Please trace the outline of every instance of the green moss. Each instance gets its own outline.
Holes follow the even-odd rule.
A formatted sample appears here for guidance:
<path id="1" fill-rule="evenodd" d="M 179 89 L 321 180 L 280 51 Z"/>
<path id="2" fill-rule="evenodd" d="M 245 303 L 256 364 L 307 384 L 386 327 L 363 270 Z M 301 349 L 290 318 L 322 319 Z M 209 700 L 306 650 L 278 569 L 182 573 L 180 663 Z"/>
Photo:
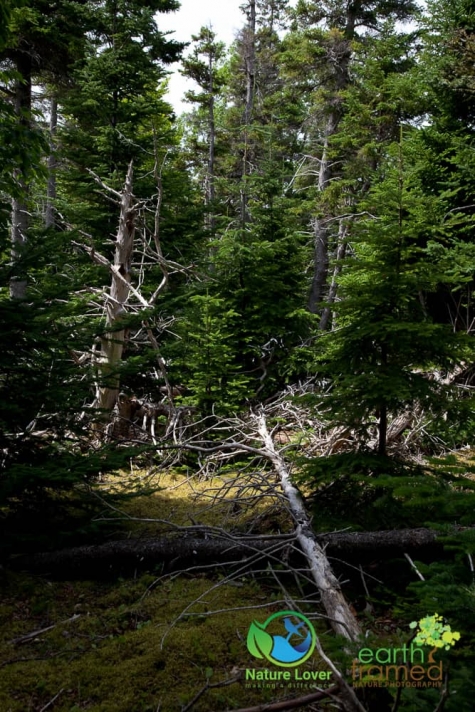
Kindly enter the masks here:
<path id="1" fill-rule="evenodd" d="M 54 703 L 54 712 L 156 712 L 159 705 L 162 712 L 178 712 L 207 684 L 234 678 L 239 671 L 254 664 L 246 648 L 247 631 L 255 613 L 251 607 L 268 602 L 269 606 L 258 610 L 261 620 L 280 608 L 264 580 L 259 583 L 250 575 L 229 583 L 221 572 L 210 577 L 197 574 L 158 578 L 148 571 L 136 579 L 111 582 L 51 582 L 43 578 L 14 574 L 6 575 L 0 611 L 2 626 L 0 637 L 0 711 L 19 712 L 41 709 L 61 691 Z M 170 529 L 169 522 L 184 526 L 192 523 L 245 529 L 249 520 L 258 514 L 266 531 L 269 518 L 276 521 L 275 502 L 259 498 L 235 511 L 236 491 L 229 471 L 226 479 L 191 480 L 182 473 L 163 474 L 153 481 L 137 471 L 132 479 L 129 475 L 111 476 L 98 487 L 117 494 L 134 492 L 136 496 L 120 505 L 126 515 L 163 521 L 137 523 L 111 510 L 110 516 L 117 517 L 116 537 L 133 534 L 151 536 Z M 279 697 L 279 691 L 246 689 L 242 681 L 225 687 L 209 689 L 193 707 L 193 712 L 206 712 L 261 703 Z M 12 643 L 14 639 L 49 626 L 56 626 L 20 644 Z M 281 515 L 276 528 L 283 530 L 286 526 L 285 515 Z M 259 493 L 250 486 L 246 492 L 247 497 Z"/>
<path id="2" fill-rule="evenodd" d="M 163 711 L 177 712 L 207 683 L 234 677 L 237 669 L 252 665 L 244 642 L 253 612 L 242 607 L 254 605 L 266 598 L 266 592 L 252 581 L 237 586 L 221 585 L 206 594 L 218 582 L 204 577 L 168 579 L 144 597 L 152 578 L 147 574 L 139 579 L 107 584 L 92 584 L 88 582 L 48 582 L 23 576 L 9 576 L 4 591 L 4 602 L 0 611 L 4 618 L 0 662 L 3 667 L 0 682 L 0 709 L 12 712 L 39 709 L 62 690 L 54 705 L 55 712 L 71 712 L 75 709 L 97 712 L 138 712 L 157 709 L 160 702 Z M 197 712 L 261 702 L 274 697 L 276 691 L 248 690 L 239 682 L 228 687 L 209 690 L 193 708 Z M 55 628 L 20 645 L 13 645 L 12 639 L 55 623 Z M 196 615 L 178 618 L 186 606 L 202 596 L 202 600 L 189 610 Z M 271 603 L 268 608 L 258 611 L 263 619 L 273 610 Z M 233 609 L 231 613 L 205 614 L 216 609 Z M 38 611 L 37 602 L 45 594 L 43 611 Z M 65 623 L 74 613 L 79 613 L 79 619 Z"/>

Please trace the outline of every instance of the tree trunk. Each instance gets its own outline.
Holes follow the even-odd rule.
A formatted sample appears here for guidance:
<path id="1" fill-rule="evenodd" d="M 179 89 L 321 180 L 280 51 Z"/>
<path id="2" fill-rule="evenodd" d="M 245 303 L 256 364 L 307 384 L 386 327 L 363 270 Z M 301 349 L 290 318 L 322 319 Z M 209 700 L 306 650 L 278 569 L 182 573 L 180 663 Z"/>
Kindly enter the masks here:
<path id="1" fill-rule="evenodd" d="M 334 177 L 333 163 L 330 159 L 329 151 L 332 138 L 338 131 L 343 112 L 342 103 L 342 93 L 350 84 L 349 66 L 351 55 L 351 41 L 354 35 L 355 25 L 355 8 L 353 4 L 348 4 L 343 32 L 334 36 L 335 52 L 329 51 L 329 62 L 333 71 L 332 84 L 328 89 L 327 110 L 327 117 L 324 132 L 323 148 L 320 163 L 318 182 L 318 191 L 323 193 Z M 321 305 L 325 300 L 326 296 L 329 260 L 330 242 L 330 221 L 334 216 L 324 207 L 321 215 L 315 219 L 313 224 L 314 240 L 314 270 L 309 299 L 309 312 L 314 313 L 321 313 Z"/>
<path id="2" fill-rule="evenodd" d="M 315 218 L 313 226 L 314 236 L 314 270 L 309 301 L 309 311 L 316 314 L 325 298 L 329 261 L 329 215 Z M 326 123 L 324 143 L 319 172 L 318 185 L 319 192 L 323 193 L 332 178 L 332 170 L 328 154 L 330 138 L 336 133 L 340 119 L 340 111 L 335 106 L 330 112 Z"/>
<path id="3" fill-rule="evenodd" d="M 327 303 L 322 312 L 319 324 L 319 329 L 323 331 L 327 329 L 330 322 L 331 310 L 336 298 L 337 293 L 338 277 L 341 272 L 342 268 L 341 262 L 344 258 L 346 254 L 347 243 L 346 241 L 349 228 L 349 223 L 347 223 L 343 220 L 340 220 L 340 224 L 337 250 L 331 285 L 330 286 L 327 299 Z"/>
<path id="4" fill-rule="evenodd" d="M 178 537 L 129 539 L 109 542 L 99 545 L 82 546 L 57 551 L 33 554 L 14 558 L 8 563 L 11 569 L 51 574 L 60 578 L 89 576 L 96 577 L 132 574 L 137 570 L 151 569 L 161 563 L 167 571 L 185 569 L 190 566 L 208 566 L 212 561 L 221 564 L 236 560 L 242 564 L 243 558 L 260 554 L 285 561 L 289 561 L 289 547 L 296 537 L 292 535 L 277 537 L 242 537 L 216 538 L 203 527 L 202 538 L 182 534 Z M 406 552 L 415 552 L 439 556 L 444 546 L 439 540 L 440 535 L 433 529 L 420 528 L 407 530 L 391 530 L 375 532 L 341 532 L 315 535 L 315 541 L 331 556 L 348 557 L 354 562 L 356 556 L 378 556 L 382 558 L 400 555 Z"/>
<path id="5" fill-rule="evenodd" d="M 282 488 L 288 500 L 291 512 L 297 527 L 296 538 L 308 562 L 311 574 L 321 595 L 322 603 L 329 618 L 331 626 L 336 633 L 351 641 L 355 641 L 363 634 L 357 621 L 344 597 L 339 583 L 333 572 L 324 550 L 318 542 L 314 533 L 299 492 L 292 483 L 288 469 L 283 459 L 275 449 L 271 436 L 267 429 L 265 418 L 261 416 L 259 420 L 259 433 L 263 441 L 267 452 L 280 478 Z"/>
<path id="6" fill-rule="evenodd" d="M 125 183 L 122 193 L 119 227 L 117 235 L 110 294 L 106 304 L 107 315 L 106 320 L 107 331 L 101 338 L 101 349 L 97 362 L 98 382 L 96 393 L 95 407 L 108 412 L 112 410 L 117 401 L 120 383 L 118 370 L 122 357 L 126 335 L 125 329 L 121 322 L 126 314 L 126 304 L 129 296 L 131 276 L 131 261 L 133 252 L 136 214 L 132 192 L 132 180 L 133 170 L 131 161 L 129 166 Z"/>
<path id="7" fill-rule="evenodd" d="M 15 110 L 18 120 L 20 131 L 28 132 L 31 128 L 32 90 L 32 62 L 31 55 L 27 52 L 18 52 L 16 66 L 19 76 L 16 81 L 15 94 Z M 15 272 L 27 239 L 29 223 L 28 200 L 29 189 L 24 176 L 17 173 L 16 177 L 21 196 L 12 199 L 12 225 L 11 230 L 12 252 L 12 261 Z M 23 275 L 15 273 L 10 282 L 10 296 L 15 299 L 25 299 L 27 282 Z"/>
<path id="8" fill-rule="evenodd" d="M 48 228 L 54 227 L 55 221 L 56 180 L 56 168 L 57 164 L 55 152 L 55 137 L 57 129 L 57 100 L 54 95 L 51 99 L 50 110 L 50 154 L 48 158 L 48 171 L 47 194 L 47 198 L 45 216 L 45 227 Z"/>

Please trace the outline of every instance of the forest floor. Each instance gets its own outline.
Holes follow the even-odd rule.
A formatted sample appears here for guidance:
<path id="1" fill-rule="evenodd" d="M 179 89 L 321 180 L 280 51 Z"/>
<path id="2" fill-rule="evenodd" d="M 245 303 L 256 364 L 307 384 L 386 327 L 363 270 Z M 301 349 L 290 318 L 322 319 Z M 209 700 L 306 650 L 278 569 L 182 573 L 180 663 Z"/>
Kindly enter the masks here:
<path id="1" fill-rule="evenodd" d="M 160 569 L 128 580 L 102 581 L 58 581 L 43 577 L 10 572 L 3 577 L 0 610 L 0 711 L 5 712 L 38 712 L 49 709 L 59 712 L 171 712 L 189 710 L 208 712 L 247 706 L 278 697 L 274 689 L 248 689 L 241 673 L 254 662 L 246 648 L 247 630 L 255 617 L 263 621 L 272 613 L 283 608 L 282 595 L 271 576 L 245 575 L 227 579 L 225 570 L 215 566 L 208 574 L 193 572 L 164 574 Z M 133 499 L 122 506 L 123 516 L 147 518 L 149 522 L 124 521 L 119 512 L 105 509 L 103 517 L 117 517 L 116 536 L 155 536 L 170 526 L 164 522 L 182 526 L 193 523 L 229 527 L 231 519 L 235 529 L 245 524 L 245 516 L 236 512 L 233 489 L 217 505 L 214 492 L 222 490 L 222 478 L 197 481 L 182 474 L 160 476 L 160 491 Z M 105 491 L 126 489 L 137 492 L 149 484 L 140 472 L 106 478 L 100 487 Z M 266 520 L 266 511 L 275 514 L 272 502 L 251 515 Z M 207 685 L 211 685 L 192 706 L 193 699 Z M 312 663 L 316 670 L 322 662 Z"/>
<path id="2" fill-rule="evenodd" d="M 264 670 L 264 662 L 252 657 L 245 644 L 252 621 L 265 622 L 272 613 L 299 609 L 311 619 L 324 650 L 340 671 L 349 669 L 353 655 L 348 653 L 348 645 L 331 632 L 320 605 L 318 592 L 282 563 L 259 559 L 254 567 L 214 563 L 187 570 L 159 565 L 154 570 L 114 579 L 68 580 L 0 569 L 0 712 L 217 712 L 245 709 L 268 702 L 311 694 L 317 686 L 314 682 L 301 683 L 295 690 L 278 683 L 245 682 L 245 669 Z M 269 536 L 292 531 L 292 522 L 272 471 L 233 471 L 231 466 L 219 476 L 197 475 L 184 466 L 160 474 L 138 469 L 107 476 L 93 488 L 102 511 L 96 516 L 97 525 L 105 524 L 108 540 L 160 537 L 183 531 L 179 528 L 220 528 L 227 532 Z M 413 596 L 404 604 L 401 593 L 417 578 L 414 569 L 400 556 L 397 564 L 374 557 L 361 566 L 358 562 L 331 560 L 366 634 L 366 644 L 376 648 L 399 648 L 410 640 Z M 405 691 L 394 709 L 406 712 L 439 710 L 440 690 Z M 328 665 L 320 655 L 314 655 L 298 669 L 304 671 L 329 671 Z M 465 666 L 455 681 L 470 697 Z M 304 707 L 308 710 L 326 710 L 331 700 Z M 425 615 L 432 614 L 435 603 L 423 603 Z M 110 495 L 131 497 L 111 504 Z M 392 707 L 371 707 L 367 710 L 386 710 Z M 438 595 L 429 587 L 426 597 Z M 457 586 L 458 597 L 466 588 Z"/>

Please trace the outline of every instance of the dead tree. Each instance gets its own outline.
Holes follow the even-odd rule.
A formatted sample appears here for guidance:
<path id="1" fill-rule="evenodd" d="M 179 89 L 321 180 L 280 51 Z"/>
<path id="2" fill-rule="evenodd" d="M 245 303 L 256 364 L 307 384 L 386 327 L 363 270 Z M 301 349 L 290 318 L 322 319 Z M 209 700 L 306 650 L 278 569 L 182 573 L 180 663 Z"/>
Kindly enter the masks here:
<path id="1" fill-rule="evenodd" d="M 110 289 L 106 304 L 106 331 L 101 337 L 101 345 L 100 354 L 96 357 L 97 379 L 96 397 L 94 407 L 110 413 L 117 401 L 119 390 L 119 377 L 117 371 L 122 358 L 126 336 L 126 331 L 123 321 L 126 314 L 126 306 L 130 293 L 131 271 L 131 263 L 134 244 L 135 224 L 137 211 L 132 192 L 133 164 L 130 162 L 121 198 L 119 225 L 116 241 L 114 261 L 110 266 L 112 277 Z"/>
<path id="2" fill-rule="evenodd" d="M 91 576 L 113 576 L 133 573 L 138 570 L 152 569 L 161 563 L 169 572 L 192 566 L 207 568 L 214 562 L 218 566 L 234 560 L 242 563 L 244 559 L 258 553 L 265 558 L 289 562 L 289 547 L 296 542 L 295 534 L 268 536 L 244 536 L 219 534 L 211 527 L 180 527 L 180 535 L 111 541 L 101 544 L 27 555 L 13 559 L 9 564 L 10 568 L 48 574 L 59 578 Z M 432 529 L 420 528 L 415 529 L 368 532 L 333 532 L 315 535 L 315 540 L 328 557 L 389 556 L 402 556 L 407 552 L 418 556 L 427 554 L 438 556 L 442 553 L 444 536 Z M 290 562 L 296 556 L 296 550 L 292 549 Z M 464 531 L 454 528 L 453 535 Z"/>
<path id="3" fill-rule="evenodd" d="M 127 438 L 127 422 L 131 422 L 127 397 L 119 399 L 120 381 L 119 371 L 126 342 L 130 337 L 126 319 L 127 315 L 149 312 L 162 292 L 167 289 L 170 275 L 175 273 L 189 272 L 191 268 L 186 267 L 165 258 L 162 252 L 160 237 L 160 214 L 162 198 L 161 170 L 156 153 L 154 173 L 157 183 L 157 194 L 151 208 L 148 200 L 136 200 L 133 194 L 132 178 L 133 174 L 132 161 L 129 166 L 123 190 L 118 192 L 103 182 L 97 175 L 90 171 L 94 179 L 111 200 L 119 206 L 120 211 L 114 258 L 110 260 L 93 246 L 92 237 L 88 236 L 90 244 L 74 242 L 72 244 L 85 250 L 96 264 L 106 268 L 111 273 L 111 283 L 107 291 L 93 290 L 104 298 L 106 317 L 105 329 L 100 338 L 100 348 L 93 350 L 93 364 L 95 369 L 96 389 L 94 407 L 103 414 L 102 423 L 95 426 L 96 432 L 110 434 L 117 431 Z M 168 402 L 166 410 L 159 403 L 151 404 L 149 411 L 167 415 L 175 423 L 174 389 L 168 378 L 165 362 L 162 357 L 157 337 L 148 319 L 144 315 L 140 331 L 146 338 L 155 353 L 158 370 L 163 381 Z M 143 283 L 145 264 L 158 264 L 162 272 L 162 278 L 149 298 L 144 297 L 139 286 Z M 141 270 L 137 288 L 132 282 L 132 260 L 136 249 L 141 255 Z M 89 360 L 89 354 L 74 353 L 73 357 L 80 366 Z M 153 213 L 153 231 L 147 228 L 144 216 L 147 211 Z M 114 416 L 124 421 L 121 428 L 110 422 Z M 149 421 L 149 434 L 154 442 L 154 422 Z"/>
<path id="4" fill-rule="evenodd" d="M 282 455 L 276 450 L 271 436 L 268 430 L 265 416 L 261 415 L 258 422 L 258 432 L 263 441 L 266 455 L 272 462 L 280 479 L 282 488 L 287 499 L 296 525 L 296 534 L 297 540 L 307 560 L 309 569 L 321 595 L 322 603 L 329 618 L 334 631 L 351 641 L 355 641 L 361 636 L 362 632 L 356 619 L 344 597 L 339 583 L 332 570 L 324 549 L 318 542 L 315 534 L 312 530 L 311 524 L 301 497 L 297 489 L 291 482 L 289 470 Z"/>

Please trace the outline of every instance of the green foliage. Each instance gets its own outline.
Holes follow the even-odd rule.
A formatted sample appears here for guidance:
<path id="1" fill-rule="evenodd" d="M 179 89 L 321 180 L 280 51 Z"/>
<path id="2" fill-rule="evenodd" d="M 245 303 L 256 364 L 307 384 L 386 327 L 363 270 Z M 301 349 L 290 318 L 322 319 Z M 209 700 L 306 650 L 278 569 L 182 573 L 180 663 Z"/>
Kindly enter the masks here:
<path id="1" fill-rule="evenodd" d="M 449 324 L 435 322 L 426 305 L 431 295 L 437 293 L 440 284 L 450 284 L 454 290 L 464 283 L 465 275 L 448 264 L 448 252 L 453 246 L 450 240 L 451 229 L 465 219 L 459 213 L 447 217 L 445 199 L 424 195 L 413 167 L 417 140 L 415 146 L 394 145 L 382 170 L 381 181 L 373 186 L 363 204 L 368 214 L 355 225 L 352 237 L 353 256 L 345 260 L 340 282 L 340 301 L 335 308 L 337 329 L 322 339 L 322 369 L 333 376 L 333 388 L 328 398 L 332 413 L 339 422 L 349 423 L 360 430 L 362 436 L 374 416 L 381 418 L 383 412 L 395 415 L 405 407 L 418 402 L 437 413 L 442 413 L 455 394 L 442 380 L 428 375 L 436 369 L 442 374 L 447 373 L 464 358 L 470 358 L 472 344 L 465 334 L 454 331 Z"/>
<path id="2" fill-rule="evenodd" d="M 454 523 L 465 525 L 470 524 L 473 507 L 475 503 L 475 485 L 467 475 L 467 466 L 452 467 L 446 462 L 435 462 L 433 467 L 424 467 L 363 451 L 358 453 L 345 453 L 303 461 L 297 480 L 312 490 L 312 505 L 318 513 L 320 530 L 350 526 L 361 530 L 396 529 L 423 526 L 442 526 Z"/>
<path id="3" fill-rule="evenodd" d="M 177 59 L 183 45 L 168 39 L 158 30 L 154 12 L 176 9 L 176 0 L 138 2 L 122 0 L 114 5 L 106 3 L 90 11 L 91 30 L 88 35 L 84 55 L 74 63 L 71 87 L 62 96 L 62 111 L 65 121 L 61 131 L 62 154 L 68 159 L 67 170 L 62 171 L 60 177 L 62 188 L 59 205 L 71 223 L 103 240 L 108 240 L 116 231 L 117 209 L 98 187 L 89 171 L 93 171 L 112 188 L 121 190 L 129 161 L 134 160 L 137 176 L 146 162 L 153 164 L 153 158 L 160 162 L 176 140 L 170 121 L 171 107 L 162 99 L 166 87 L 160 85 L 164 78 L 163 64 Z M 148 198 L 157 188 L 153 175 L 144 170 L 149 176 L 142 186 L 136 181 L 134 190 L 139 196 L 144 189 Z"/>
<path id="4" fill-rule="evenodd" d="M 223 299 L 209 295 L 196 295 L 190 298 L 191 309 L 180 325 L 180 335 L 183 341 L 180 356 L 179 367 L 182 375 L 185 375 L 185 383 L 192 393 L 191 402 L 207 413 L 213 412 L 215 404 L 217 412 L 235 408 L 244 400 L 248 387 L 248 380 L 241 370 L 236 360 L 236 330 L 239 314 L 232 309 L 227 308 Z"/>

